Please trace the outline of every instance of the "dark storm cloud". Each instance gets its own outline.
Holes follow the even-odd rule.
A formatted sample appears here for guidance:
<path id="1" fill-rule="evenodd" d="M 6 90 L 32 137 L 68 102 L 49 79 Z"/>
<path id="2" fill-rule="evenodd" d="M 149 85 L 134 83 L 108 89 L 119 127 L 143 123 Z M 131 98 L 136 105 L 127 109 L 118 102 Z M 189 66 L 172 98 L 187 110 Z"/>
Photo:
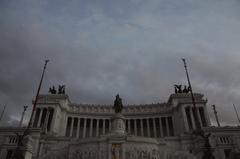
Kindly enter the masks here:
<path id="1" fill-rule="evenodd" d="M 240 5 L 238 1 L 224 1 L 215 0 L 211 1 L 175 0 L 153 0 L 148 2 L 140 0 L 105 1 L 51 0 L 34 1 L 30 0 L 13 1 L 1 0 L 0 5 L 0 65 L 0 100 L 2 105 L 7 103 L 6 117 L 7 121 L 19 119 L 24 105 L 31 105 L 31 100 L 35 94 L 45 58 L 50 59 L 43 85 L 42 93 L 46 93 L 50 85 L 66 84 L 66 90 L 73 102 L 78 103 L 90 103 L 111 104 L 116 93 L 120 93 L 125 104 L 142 103 L 165 102 L 173 90 L 172 86 L 176 83 L 186 83 L 186 79 L 181 58 L 186 57 L 188 61 L 193 87 L 196 92 L 204 93 L 209 101 L 209 111 L 211 111 L 210 104 L 216 104 L 223 123 L 233 124 L 237 121 L 233 114 L 232 102 L 239 108 L 240 71 L 240 35 Z M 212 119 L 213 114 L 209 113 Z M 29 110 L 27 115 L 31 114 Z"/>

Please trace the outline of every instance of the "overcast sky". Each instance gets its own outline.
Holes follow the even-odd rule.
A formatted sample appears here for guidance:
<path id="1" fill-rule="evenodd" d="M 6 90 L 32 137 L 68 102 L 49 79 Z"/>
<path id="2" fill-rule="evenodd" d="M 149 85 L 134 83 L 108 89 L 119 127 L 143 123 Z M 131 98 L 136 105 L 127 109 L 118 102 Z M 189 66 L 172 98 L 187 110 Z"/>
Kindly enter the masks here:
<path id="1" fill-rule="evenodd" d="M 194 92 L 203 93 L 208 100 L 208 108 L 211 119 L 214 125 L 214 118 L 211 107 L 212 103 L 217 106 L 220 121 L 225 124 L 237 124 L 237 119 L 232 105 L 234 102 L 240 114 L 240 1 L 235 0 L 135 0 L 22 0 L 0 0 L 0 112 L 6 103 L 7 107 L 2 123 L 16 123 L 20 118 L 24 105 L 31 105 L 31 101 L 35 95 L 45 59 L 50 59 L 46 72 L 41 93 L 46 94 L 50 85 L 66 84 L 66 92 L 70 97 L 71 101 L 75 103 L 112 104 L 116 93 L 120 93 L 124 104 L 138 104 L 162 102 L 166 102 L 170 94 L 174 92 L 173 84 L 187 84 L 183 64 L 180 58 L 185 57 L 187 60 Z M 31 115 L 28 109 L 27 116 Z"/>

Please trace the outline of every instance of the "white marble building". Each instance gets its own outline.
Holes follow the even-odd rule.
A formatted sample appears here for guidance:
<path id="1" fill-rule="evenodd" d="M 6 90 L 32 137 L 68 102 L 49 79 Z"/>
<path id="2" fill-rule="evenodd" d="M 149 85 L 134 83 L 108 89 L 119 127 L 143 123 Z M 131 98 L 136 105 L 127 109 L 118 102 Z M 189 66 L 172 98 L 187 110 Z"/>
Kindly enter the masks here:
<path id="1" fill-rule="evenodd" d="M 193 118 L 192 108 L 193 108 L 190 94 L 180 93 L 171 95 L 166 103 L 161 103 L 145 105 L 132 105 L 124 106 L 121 114 L 116 114 L 111 105 L 96 105 L 76 104 L 72 103 L 67 95 L 50 94 L 46 95 L 40 95 L 35 112 L 33 116 L 33 128 L 31 128 L 31 142 L 28 143 L 29 147 L 25 150 L 31 155 L 27 158 L 38 159 L 195 159 L 201 159 L 206 148 L 204 140 L 201 136 L 197 136 L 192 133 L 197 128 Z M 211 127 L 207 109 L 207 100 L 200 94 L 195 94 L 197 113 L 202 129 L 206 134 L 211 133 L 210 140 L 211 150 L 216 159 L 227 159 L 231 157 L 233 153 L 239 153 L 240 149 L 240 127 Z M 12 153 L 16 147 L 17 139 L 14 132 L 23 133 L 24 128 L 0 128 L 0 159 L 10 159 Z"/>

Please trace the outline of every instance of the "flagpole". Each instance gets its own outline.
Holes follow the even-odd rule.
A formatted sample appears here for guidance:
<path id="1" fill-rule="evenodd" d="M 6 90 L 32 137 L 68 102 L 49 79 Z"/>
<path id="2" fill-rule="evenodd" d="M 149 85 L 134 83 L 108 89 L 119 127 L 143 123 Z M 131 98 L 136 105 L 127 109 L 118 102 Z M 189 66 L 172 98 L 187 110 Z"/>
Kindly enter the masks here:
<path id="1" fill-rule="evenodd" d="M 0 122 L 2 119 L 3 115 L 5 111 L 6 105 L 4 105 L 4 107 L 0 117 Z"/>
<path id="2" fill-rule="evenodd" d="M 218 126 L 219 127 L 220 127 L 220 123 L 218 117 L 216 109 L 216 107 L 217 106 L 213 105 L 212 106 L 214 113 Z"/>
<path id="3" fill-rule="evenodd" d="M 197 129 L 201 129 L 201 127 L 197 113 L 197 109 L 195 100 L 194 95 L 193 93 L 191 84 L 188 72 L 186 61 L 183 57 L 182 60 L 183 61 L 186 74 L 189 87 L 192 100 L 193 108 L 193 115 L 195 120 L 196 126 Z"/>
<path id="4" fill-rule="evenodd" d="M 197 109 L 195 100 L 189 76 L 187 68 L 186 61 L 183 57 L 182 60 L 184 64 L 185 69 L 188 82 L 191 95 L 193 106 L 193 114 L 196 125 L 196 130 L 193 130 L 192 134 L 194 134 L 198 136 L 201 136 L 204 140 L 204 146 L 205 150 L 203 150 L 203 158 L 208 159 L 215 159 L 215 158 L 212 153 L 212 150 L 211 145 L 209 139 L 209 138 L 211 134 L 212 133 L 205 134 L 204 130 L 201 127 L 199 119 L 197 113 Z"/>
<path id="5" fill-rule="evenodd" d="M 238 115 L 238 113 L 234 104 L 233 105 L 234 109 L 238 120 L 240 124 L 240 119 Z"/>
<path id="6" fill-rule="evenodd" d="M 47 64 L 49 61 L 50 60 L 45 60 L 45 62 L 41 77 L 37 92 L 37 94 L 36 94 L 34 102 L 32 111 L 30 119 L 27 127 L 21 136 L 17 131 L 16 133 L 18 141 L 17 140 L 17 145 L 15 151 L 13 155 L 13 159 L 24 159 L 25 157 L 25 153 L 23 149 L 22 151 L 22 147 L 27 145 L 23 145 L 23 139 L 27 136 L 29 135 L 30 131 L 30 129 L 32 126 L 33 115 L 35 110 L 38 99 L 38 98 L 40 91 L 43 79 Z"/>
<path id="7" fill-rule="evenodd" d="M 24 109 L 22 113 L 22 115 L 19 123 L 19 127 L 22 127 L 23 121 L 25 115 L 26 109 L 27 111 L 28 106 L 25 106 L 23 107 Z"/>
<path id="8" fill-rule="evenodd" d="M 46 68 L 47 64 L 49 61 L 50 60 L 45 60 L 45 62 L 41 77 L 37 92 L 37 94 L 36 94 L 34 102 L 32 111 L 28 125 L 28 128 L 32 127 L 33 125 L 32 121 L 33 115 L 35 111 L 36 106 L 38 99 L 38 98 L 40 91 L 42 83 Z"/>

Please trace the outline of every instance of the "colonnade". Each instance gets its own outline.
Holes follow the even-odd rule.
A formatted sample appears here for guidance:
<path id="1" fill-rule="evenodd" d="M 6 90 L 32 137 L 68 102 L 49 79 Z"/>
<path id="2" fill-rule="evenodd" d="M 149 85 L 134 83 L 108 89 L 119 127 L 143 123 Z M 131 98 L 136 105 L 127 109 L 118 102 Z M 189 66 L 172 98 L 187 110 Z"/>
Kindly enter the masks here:
<path id="1" fill-rule="evenodd" d="M 129 134 L 136 136 L 149 137 L 153 137 L 158 138 L 168 136 L 172 136 L 174 135 L 174 131 L 172 118 L 171 116 L 168 116 L 164 117 L 147 118 L 133 119 L 127 119 L 126 122 L 126 130 L 128 133 Z"/>
<path id="2" fill-rule="evenodd" d="M 128 134 L 136 136 L 149 137 L 153 137 L 158 138 L 168 136 L 173 136 L 174 134 L 173 123 L 172 118 L 171 116 L 168 116 L 164 117 L 147 118 L 137 119 L 126 119 L 125 122 L 126 126 L 126 130 Z M 66 127 L 66 131 L 65 135 L 68 137 L 80 138 L 95 137 L 99 136 L 103 134 L 106 134 L 111 131 L 111 119 L 104 119 L 86 118 L 72 117 L 68 117 L 67 120 Z"/>
<path id="3" fill-rule="evenodd" d="M 195 129 L 196 127 L 196 125 L 193 113 L 193 107 L 187 106 L 189 107 L 185 107 L 185 111 L 188 125 L 188 127 L 191 131 L 191 129 Z M 204 108 L 202 107 L 197 107 L 196 112 L 197 112 L 196 116 L 197 114 L 199 121 L 201 127 L 206 127 L 207 125 L 206 117 L 205 115 Z"/>
<path id="4" fill-rule="evenodd" d="M 72 117 L 68 117 L 66 127 L 66 136 L 70 137 L 83 138 L 97 136 L 108 133 L 111 129 L 111 123 L 110 119 L 98 119 L 82 118 Z"/>
<path id="5" fill-rule="evenodd" d="M 34 111 L 33 118 L 33 127 L 38 128 L 43 128 L 47 131 L 49 131 L 51 128 L 51 124 L 53 116 L 54 110 L 55 109 L 48 107 L 49 108 L 44 107 L 46 108 L 38 108 Z"/>

